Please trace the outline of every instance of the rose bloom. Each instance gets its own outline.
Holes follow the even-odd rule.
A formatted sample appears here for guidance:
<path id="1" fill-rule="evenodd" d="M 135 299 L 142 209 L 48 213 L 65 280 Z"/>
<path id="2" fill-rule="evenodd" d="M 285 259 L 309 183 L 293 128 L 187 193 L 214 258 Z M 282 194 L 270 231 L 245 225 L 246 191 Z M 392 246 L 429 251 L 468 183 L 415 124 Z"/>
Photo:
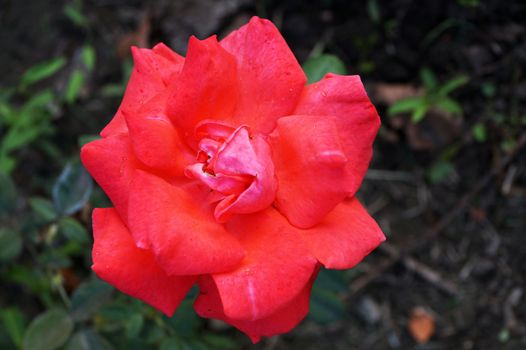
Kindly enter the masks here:
<path id="1" fill-rule="evenodd" d="M 102 138 L 83 146 L 81 153 L 83 163 L 111 200 L 115 208 L 95 209 L 93 215 L 94 246 L 92 268 L 98 276 L 123 292 L 144 301 L 171 317 L 192 286 L 197 284 L 200 292 L 193 306 L 201 317 L 220 319 L 243 331 L 255 342 L 262 337 L 288 332 L 307 315 L 312 285 L 321 266 L 331 269 L 351 269 L 386 238 L 355 196 L 372 157 L 372 144 L 380 124 L 378 114 L 367 96 L 359 77 L 328 74 L 319 82 L 307 86 L 305 74 L 277 29 L 270 21 L 255 17 L 219 42 L 215 35 L 203 41 L 191 36 L 185 59 L 161 43 L 150 50 L 133 47 L 134 68 L 122 102 L 114 118 L 101 132 Z"/>

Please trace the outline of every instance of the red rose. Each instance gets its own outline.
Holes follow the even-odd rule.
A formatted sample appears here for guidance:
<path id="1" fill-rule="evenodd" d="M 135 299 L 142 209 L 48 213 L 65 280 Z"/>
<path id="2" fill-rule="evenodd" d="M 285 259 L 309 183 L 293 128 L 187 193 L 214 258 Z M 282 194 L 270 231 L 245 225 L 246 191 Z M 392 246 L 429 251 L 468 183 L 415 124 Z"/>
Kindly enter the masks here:
<path id="1" fill-rule="evenodd" d="M 101 133 L 102 138 L 83 146 L 81 157 L 84 164 L 112 201 L 114 209 L 95 209 L 93 216 L 94 243 L 93 252 L 93 269 L 99 277 L 126 293 L 142 300 L 171 316 L 191 287 L 197 283 L 201 291 L 193 306 L 200 316 L 223 320 L 242 330 L 254 340 L 289 331 L 307 315 L 311 288 L 320 265 L 335 269 L 350 269 L 385 239 L 379 227 L 354 196 L 363 178 L 372 155 L 372 144 L 380 124 L 379 118 L 358 76 L 341 76 L 330 74 L 315 84 L 307 85 L 304 73 L 275 26 L 267 20 L 253 18 L 249 23 L 218 42 L 215 35 L 203 41 L 190 37 L 186 59 L 160 44 L 151 50 L 132 48 L 135 66 L 121 105 L 114 118 Z"/>

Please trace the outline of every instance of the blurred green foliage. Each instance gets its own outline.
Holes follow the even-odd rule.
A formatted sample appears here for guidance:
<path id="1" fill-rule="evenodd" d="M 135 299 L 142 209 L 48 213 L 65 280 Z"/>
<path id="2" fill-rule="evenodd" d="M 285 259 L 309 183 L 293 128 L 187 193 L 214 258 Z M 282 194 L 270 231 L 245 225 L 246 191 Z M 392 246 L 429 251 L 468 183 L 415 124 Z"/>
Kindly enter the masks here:
<path id="1" fill-rule="evenodd" d="M 417 123 L 423 119 L 429 111 L 435 108 L 452 115 L 461 115 L 463 111 L 461 106 L 456 100 L 452 99 L 449 95 L 460 87 L 468 82 L 469 78 L 463 75 L 454 78 L 442 84 L 439 83 L 435 74 L 427 68 L 423 68 L 420 72 L 420 78 L 424 88 L 424 94 L 421 96 L 409 97 L 396 102 L 388 108 L 388 114 L 392 116 L 403 113 L 410 113 L 412 122 Z"/>
<path id="2" fill-rule="evenodd" d="M 343 75 L 347 73 L 346 67 L 342 61 L 336 56 L 328 54 L 324 54 L 307 60 L 303 65 L 303 69 L 308 78 L 308 83 L 313 83 L 318 81 L 322 79 L 327 73 L 331 73 Z"/>

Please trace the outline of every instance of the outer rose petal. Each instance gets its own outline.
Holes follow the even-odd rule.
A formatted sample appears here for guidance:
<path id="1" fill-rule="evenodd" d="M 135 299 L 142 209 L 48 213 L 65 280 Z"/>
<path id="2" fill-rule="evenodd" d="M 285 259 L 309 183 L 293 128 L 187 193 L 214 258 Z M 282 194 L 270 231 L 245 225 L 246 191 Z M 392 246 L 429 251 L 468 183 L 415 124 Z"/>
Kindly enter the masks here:
<path id="1" fill-rule="evenodd" d="M 132 47 L 132 53 L 134 61 L 134 67 L 121 104 L 117 112 L 114 117 L 106 127 L 101 132 L 101 137 L 107 137 L 114 134 L 127 132 L 127 127 L 123 113 L 124 110 L 129 114 L 134 113 L 146 102 L 165 88 L 168 83 L 173 80 L 180 71 L 184 62 L 184 58 L 175 53 L 165 45 L 161 43 L 157 45 L 151 50 Z"/>
<path id="2" fill-rule="evenodd" d="M 179 134 L 166 114 L 166 103 L 168 92 L 166 91 L 152 98 L 135 113 L 124 113 L 134 151 L 137 157 L 141 162 L 150 167 L 158 170 L 169 176 L 182 176 L 186 163 L 196 157 L 191 155 L 185 144 L 180 139 Z"/>
<path id="3" fill-rule="evenodd" d="M 132 182 L 129 200 L 129 222 L 128 226 L 139 247 L 145 247 L 150 246 L 160 266 L 170 275 L 192 275 L 228 271 L 236 268 L 245 255 L 244 250 L 236 238 L 228 233 L 223 226 L 215 222 L 212 211 L 204 199 L 206 191 L 193 191 L 186 186 L 174 186 L 160 178 L 142 171 L 137 171 Z"/>
<path id="4" fill-rule="evenodd" d="M 219 43 L 237 59 L 237 74 L 240 90 L 240 99 L 233 118 L 234 125 L 247 124 L 256 132 L 269 133 L 274 129 L 276 120 L 282 116 L 291 114 L 306 82 L 306 78 L 300 66 L 283 38 L 273 23 L 267 20 L 253 17 L 248 24 L 233 32 Z"/>
<path id="5" fill-rule="evenodd" d="M 226 225 L 228 231 L 236 235 L 247 252 L 246 256 L 238 268 L 229 272 L 211 275 L 216 285 L 227 317 L 239 320 L 256 320 L 269 316 L 288 303 L 298 295 L 311 277 L 317 262 L 311 255 L 307 246 L 300 232 L 288 223 L 286 219 L 274 209 L 270 208 L 264 211 L 249 215 L 240 215 L 232 218 Z"/>
<path id="6" fill-rule="evenodd" d="M 168 276 L 157 264 L 151 252 L 137 248 L 127 229 L 113 208 L 108 209 L 94 209 L 93 216 L 94 246 L 92 254 L 93 262 L 92 268 L 99 277 L 125 293 L 137 298 L 149 304 L 163 312 L 170 317 L 197 279 L 193 277 L 180 277 Z"/>
<path id="7" fill-rule="evenodd" d="M 253 343 L 257 343 L 262 336 L 271 336 L 288 332 L 304 319 L 308 312 L 309 308 L 310 296 L 313 283 L 317 274 L 317 270 L 298 295 L 281 308 L 269 316 L 255 320 L 237 320 L 229 318 L 224 314 L 221 300 L 217 288 L 212 279 L 208 277 L 204 277 L 199 281 L 200 293 L 194 304 L 194 308 L 201 317 L 220 319 L 232 325 L 247 334 L 251 339 Z"/>
<path id="8" fill-rule="evenodd" d="M 349 184 L 353 179 L 353 175 L 346 171 L 348 161 L 340 139 L 336 121 L 334 117 L 304 116 L 290 116 L 279 119 L 277 129 L 271 134 L 270 141 L 272 146 L 274 162 L 279 185 L 276 200 L 278 208 L 289 220 L 293 225 L 303 228 L 311 227 L 316 224 L 350 193 Z"/>
<path id="9" fill-rule="evenodd" d="M 219 45 L 215 36 L 201 41 L 194 37 L 190 37 L 185 63 L 177 82 L 174 87 L 173 93 L 168 102 L 167 111 L 174 124 L 179 127 L 185 136 L 193 136 L 194 128 L 199 121 L 206 119 L 228 120 L 234 110 L 238 96 L 238 92 L 235 63 L 234 58 Z"/>
<path id="10" fill-rule="evenodd" d="M 346 182 L 351 197 L 357 191 L 367 170 L 372 154 L 372 145 L 380 125 L 380 120 L 376 110 L 367 95 L 359 76 L 340 76 L 328 73 L 321 81 L 306 86 L 294 113 L 300 115 L 323 115 L 336 117 L 336 123 L 343 149 L 348 160 L 346 171 L 352 174 L 352 178 Z"/>
<path id="11" fill-rule="evenodd" d="M 176 53 L 163 43 L 158 43 L 160 44 L 155 45 L 152 50 L 155 55 L 151 55 L 151 65 L 154 70 L 158 72 L 166 86 L 169 85 L 176 79 L 180 72 L 183 66 L 185 60 L 184 57 Z"/>
<path id="12" fill-rule="evenodd" d="M 117 135 L 93 141 L 83 146 L 81 150 L 81 159 L 84 165 L 95 180 L 109 197 L 122 219 L 127 223 L 129 186 L 135 169 L 141 166 L 133 153 L 130 141 L 127 134 L 117 134 Z"/>
<path id="13" fill-rule="evenodd" d="M 316 257 L 326 268 L 335 269 L 349 269 L 356 265 L 382 242 L 386 239 L 375 220 L 370 216 L 357 199 L 354 197 L 344 201 L 328 214 L 322 222 L 313 228 L 303 232 L 312 252 Z"/>

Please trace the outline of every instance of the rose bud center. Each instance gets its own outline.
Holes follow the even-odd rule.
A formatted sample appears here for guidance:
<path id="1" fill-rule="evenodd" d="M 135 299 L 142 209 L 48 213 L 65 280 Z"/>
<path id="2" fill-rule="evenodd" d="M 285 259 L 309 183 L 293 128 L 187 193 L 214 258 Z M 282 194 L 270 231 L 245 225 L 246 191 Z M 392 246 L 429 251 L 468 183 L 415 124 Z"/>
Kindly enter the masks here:
<path id="1" fill-rule="evenodd" d="M 247 214 L 262 210 L 269 206 L 274 200 L 277 187 L 270 148 L 262 134 L 251 135 L 249 128 L 245 125 L 234 128 L 228 125 L 213 121 L 204 121 L 196 126 L 195 133 L 198 143 L 196 160 L 197 162 L 186 167 L 185 175 L 190 178 L 197 179 L 210 189 L 209 201 L 217 204 L 215 208 L 214 215 L 218 222 L 225 222 L 234 214 Z"/>

